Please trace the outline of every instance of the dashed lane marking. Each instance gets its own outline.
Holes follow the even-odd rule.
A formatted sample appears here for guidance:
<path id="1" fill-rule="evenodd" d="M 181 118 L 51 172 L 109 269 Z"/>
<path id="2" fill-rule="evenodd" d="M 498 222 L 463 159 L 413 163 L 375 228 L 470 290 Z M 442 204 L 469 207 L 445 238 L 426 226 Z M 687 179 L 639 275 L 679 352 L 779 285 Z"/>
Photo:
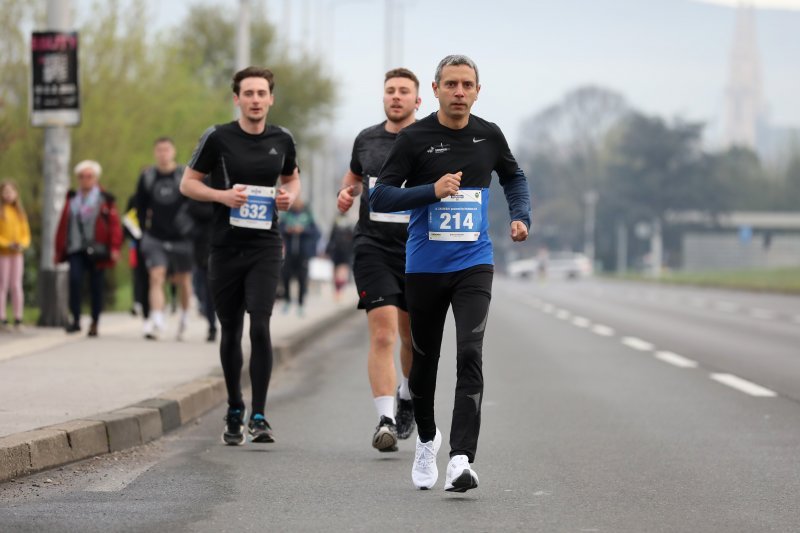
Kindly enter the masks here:
<path id="1" fill-rule="evenodd" d="M 654 349 L 654 345 L 648 342 L 638 338 L 634 337 L 624 337 L 620 340 L 623 344 L 633 349 L 640 351 L 651 351 Z"/>
<path id="2" fill-rule="evenodd" d="M 580 316 L 575 316 L 572 320 L 572 324 L 578 327 L 585 328 L 589 327 L 591 325 L 591 321 L 588 319 L 584 317 Z"/>
<path id="3" fill-rule="evenodd" d="M 570 318 L 572 316 L 570 312 L 564 309 L 560 309 L 556 312 L 555 316 L 560 319 L 562 320 L 566 320 Z"/>
<path id="4" fill-rule="evenodd" d="M 710 375 L 711 379 L 752 396 L 757 397 L 774 397 L 778 395 L 773 391 L 734 375 L 723 373 L 714 373 Z"/>
<path id="5" fill-rule="evenodd" d="M 615 333 L 614 329 L 610 327 L 599 324 L 595 324 L 591 329 L 592 332 L 600 336 L 607 337 L 612 337 Z"/>
<path id="6" fill-rule="evenodd" d="M 697 368 L 698 364 L 697 362 L 669 351 L 657 351 L 654 355 L 657 359 L 680 368 Z"/>

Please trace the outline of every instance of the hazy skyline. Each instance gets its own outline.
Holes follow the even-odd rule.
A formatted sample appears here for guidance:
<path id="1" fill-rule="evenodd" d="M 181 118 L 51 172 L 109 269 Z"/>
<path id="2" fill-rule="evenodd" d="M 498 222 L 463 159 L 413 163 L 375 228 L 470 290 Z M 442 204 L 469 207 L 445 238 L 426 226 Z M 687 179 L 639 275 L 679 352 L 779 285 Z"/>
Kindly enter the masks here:
<path id="1" fill-rule="evenodd" d="M 735 4 L 735 0 L 593 0 L 526 1 L 496 0 L 490 4 L 475 0 L 464 0 L 456 6 L 408 1 L 396 3 L 404 6 L 402 58 L 394 62 L 412 69 L 420 78 L 423 103 L 419 117 L 437 109 L 430 86 L 437 61 L 449 53 L 463 53 L 473 58 L 479 66 L 482 90 L 473 112 L 501 125 L 513 148 L 517 143 L 521 121 L 562 98 L 567 91 L 586 84 L 599 85 L 621 92 L 632 105 L 646 113 L 708 122 L 713 136 L 723 117 L 730 53 L 734 30 L 735 10 L 718 3 Z M 284 0 L 252 0 L 254 5 L 265 9 L 283 37 L 290 36 L 294 47 L 306 45 L 313 52 L 327 53 L 340 87 L 335 134 L 347 139 L 382 118 L 381 91 L 385 65 L 383 0 L 291 1 L 291 27 L 287 29 Z M 800 107 L 793 101 L 800 92 L 800 70 L 797 66 L 800 48 L 800 0 L 760 0 L 765 5 L 781 5 L 790 9 L 757 11 L 757 33 L 765 102 L 772 125 L 800 127 Z M 193 2 L 149 2 L 157 27 L 166 28 L 183 17 Z M 204 1 L 235 11 L 239 5 L 237 0 Z M 89 0 L 80 0 L 79 16 L 85 16 Z M 312 6 L 311 16 L 306 16 L 306 6 Z M 335 30 L 326 26 L 333 21 Z"/>

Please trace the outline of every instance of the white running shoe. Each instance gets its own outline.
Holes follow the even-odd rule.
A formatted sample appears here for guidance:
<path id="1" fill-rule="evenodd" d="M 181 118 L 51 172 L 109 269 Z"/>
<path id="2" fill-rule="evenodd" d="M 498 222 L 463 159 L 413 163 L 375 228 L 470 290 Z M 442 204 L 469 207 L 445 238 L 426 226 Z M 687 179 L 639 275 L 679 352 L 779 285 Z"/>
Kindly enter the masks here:
<path id="1" fill-rule="evenodd" d="M 155 328 L 153 321 L 150 319 L 146 319 L 143 325 L 143 334 L 146 339 L 153 340 L 157 340 L 158 337 Z"/>
<path id="2" fill-rule="evenodd" d="M 468 459 L 466 455 L 457 455 L 452 457 L 448 465 L 446 473 L 445 491 L 454 492 L 464 492 L 478 487 L 478 476 L 471 468 Z"/>
<path id="3" fill-rule="evenodd" d="M 421 442 L 418 435 L 416 439 L 416 450 L 414 462 L 412 468 L 412 480 L 415 486 L 423 491 L 432 488 L 435 484 L 438 478 L 438 470 L 436 461 L 438 452 L 441 445 L 442 437 L 440 432 L 437 427 L 434 439 L 425 443 Z"/>
<path id="4" fill-rule="evenodd" d="M 185 320 L 180 320 L 179 323 L 176 335 L 176 340 L 181 341 L 185 340 L 186 332 L 188 328 L 188 322 Z"/>

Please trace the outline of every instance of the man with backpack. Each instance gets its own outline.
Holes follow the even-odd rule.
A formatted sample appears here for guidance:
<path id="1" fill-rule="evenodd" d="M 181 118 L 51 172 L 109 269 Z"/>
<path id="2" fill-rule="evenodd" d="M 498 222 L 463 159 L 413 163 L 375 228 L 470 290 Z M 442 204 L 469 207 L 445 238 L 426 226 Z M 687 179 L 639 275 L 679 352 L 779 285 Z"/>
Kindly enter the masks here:
<path id="1" fill-rule="evenodd" d="M 180 193 L 180 183 L 184 168 L 175 162 L 176 152 L 173 140 L 168 137 L 159 137 L 154 143 L 154 155 L 156 164 L 145 169 L 139 177 L 136 195 L 136 207 L 142 232 L 141 249 L 149 276 L 150 317 L 145 320 L 143 333 L 146 338 L 153 340 L 164 334 L 166 328 L 164 315 L 165 301 L 164 285 L 168 277 L 179 287 L 181 312 L 177 333 L 178 340 L 182 339 L 187 328 L 189 307 L 192 293 L 191 278 L 193 260 L 191 236 L 193 227 L 192 218 L 188 211 L 188 199 Z"/>

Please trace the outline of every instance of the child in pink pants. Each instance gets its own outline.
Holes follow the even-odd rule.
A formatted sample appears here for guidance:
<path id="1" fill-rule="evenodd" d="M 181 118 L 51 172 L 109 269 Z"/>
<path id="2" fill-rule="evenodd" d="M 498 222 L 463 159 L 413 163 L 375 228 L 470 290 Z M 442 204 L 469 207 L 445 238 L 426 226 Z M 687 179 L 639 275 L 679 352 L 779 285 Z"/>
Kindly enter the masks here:
<path id="1" fill-rule="evenodd" d="M 22 283 L 24 264 L 23 252 L 30 244 L 30 230 L 26 214 L 20 200 L 17 186 L 12 181 L 5 181 L 0 184 L 0 328 L 8 331 L 9 323 L 6 312 L 7 299 L 10 291 L 14 321 L 14 328 L 18 330 L 21 326 L 22 321 L 24 300 Z"/>

